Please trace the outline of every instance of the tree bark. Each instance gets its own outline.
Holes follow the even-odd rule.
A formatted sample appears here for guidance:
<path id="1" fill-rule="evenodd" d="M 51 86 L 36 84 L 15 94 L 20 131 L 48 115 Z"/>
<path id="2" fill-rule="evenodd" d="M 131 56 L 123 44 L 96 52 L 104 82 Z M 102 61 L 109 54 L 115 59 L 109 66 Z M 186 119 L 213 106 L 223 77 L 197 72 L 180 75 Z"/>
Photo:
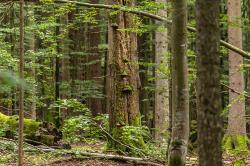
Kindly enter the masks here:
<path id="1" fill-rule="evenodd" d="M 23 150 L 24 134 L 24 87 L 21 85 L 19 85 L 19 122 L 18 141 L 18 166 L 23 166 L 24 164 L 24 154 Z M 19 56 L 20 54 L 19 71 L 19 76 L 21 80 L 24 80 L 24 40 L 24 0 L 20 0 L 20 18 L 19 16 L 20 24 L 19 22 L 20 26 L 20 49 Z"/>
<path id="2" fill-rule="evenodd" d="M 151 57 L 149 56 L 153 54 L 152 49 L 152 44 L 148 41 L 152 41 L 152 36 L 149 31 L 149 33 L 145 33 L 138 37 L 138 55 L 140 64 L 139 69 L 140 83 L 141 83 L 140 87 L 139 96 L 139 105 L 140 111 L 142 118 L 142 124 L 148 126 L 149 128 L 152 127 L 151 123 L 149 122 L 153 119 L 151 118 L 150 117 L 150 104 L 149 91 L 147 88 L 149 85 L 148 76 L 149 78 L 149 68 L 147 64 L 151 62 Z M 150 24 L 149 19 L 144 19 L 144 24 Z"/>
<path id="3" fill-rule="evenodd" d="M 88 38 L 87 51 L 89 54 L 88 58 L 88 62 L 94 62 L 94 64 L 89 65 L 88 68 L 88 79 L 91 80 L 95 81 L 95 83 L 100 84 L 102 84 L 103 80 L 101 79 L 102 75 L 101 60 L 101 55 L 98 47 L 100 43 L 100 39 L 101 40 L 99 24 L 88 24 L 88 32 L 87 34 Z M 103 112 L 102 107 L 102 99 L 93 97 L 89 101 L 89 103 L 93 116 L 95 116 L 102 113 Z M 94 4 L 99 2 L 99 0 L 92 0 L 89 2 Z M 99 12 L 97 12 L 97 14 L 95 18 L 98 22 L 99 16 Z"/>
<path id="4" fill-rule="evenodd" d="M 110 60 L 111 64 L 109 66 L 112 79 L 112 86 L 110 112 L 110 129 L 111 133 L 114 138 L 119 140 L 122 132 L 122 128 L 127 125 L 138 126 L 140 125 L 139 100 L 138 83 L 139 81 L 137 57 L 137 37 L 135 33 L 131 32 L 124 31 L 124 29 L 132 27 L 133 21 L 133 16 L 130 14 L 121 12 L 111 18 L 111 26 L 109 27 L 113 33 L 112 38 L 113 43 L 109 43 L 109 47 L 113 45 L 112 49 L 112 59 Z M 118 1 L 111 1 L 115 4 L 120 4 L 131 6 L 135 5 L 135 0 L 124 1 L 126 0 L 120 0 Z M 114 142 L 110 141 L 110 146 L 115 149 L 118 145 Z"/>
<path id="5" fill-rule="evenodd" d="M 229 102 L 231 105 L 229 109 L 228 124 L 228 134 L 232 136 L 246 135 L 246 130 L 245 107 L 245 98 L 240 94 L 238 94 L 230 90 L 229 91 Z M 229 24 L 228 33 L 229 43 L 234 45 L 239 48 L 242 48 L 242 31 L 240 27 L 239 28 L 241 21 L 240 22 L 241 12 L 241 1 L 239 0 L 228 0 L 228 19 Z M 240 93 L 244 94 L 244 76 L 243 71 L 239 71 L 242 64 L 243 66 L 243 57 L 240 55 L 232 51 L 229 51 L 229 87 Z"/>
<path id="6" fill-rule="evenodd" d="M 31 88 L 30 94 L 32 98 L 32 100 L 30 104 L 30 115 L 31 119 L 36 119 L 36 70 L 35 66 L 31 66 L 30 73 L 30 74 L 33 79 L 33 84 Z M 28 26 L 31 26 L 35 24 L 34 17 L 34 10 L 33 3 L 30 3 L 28 7 L 27 13 L 29 17 L 27 22 Z M 36 41 L 34 31 L 32 30 L 33 31 L 29 31 L 30 35 L 29 42 L 29 51 L 31 55 L 35 50 L 36 48 Z M 31 62 L 35 64 L 35 60 Z"/>
<path id="7" fill-rule="evenodd" d="M 58 54 L 60 54 L 64 55 L 55 61 L 58 62 L 57 60 L 59 60 L 60 67 L 58 72 L 59 72 L 60 76 L 59 78 L 60 80 L 59 95 L 61 99 L 66 99 L 70 98 L 71 95 L 70 94 L 71 92 L 69 88 L 70 86 L 70 65 L 69 46 L 67 40 L 69 36 L 68 29 L 63 29 L 66 28 L 61 25 L 68 25 L 68 15 L 64 14 L 66 15 L 59 16 L 59 18 L 57 18 L 57 21 L 60 25 L 60 27 L 57 27 L 56 31 L 58 39 L 57 40 L 57 50 Z M 57 115 L 55 122 L 58 127 L 61 125 L 61 120 L 66 118 L 69 114 L 69 110 L 67 109 L 63 109 L 61 110 L 56 110 L 58 111 L 56 117 Z M 58 92 L 56 92 L 57 94 L 55 95 L 58 95 Z"/>
<path id="8" fill-rule="evenodd" d="M 162 23 L 160 25 L 165 27 L 164 32 L 158 31 L 155 34 L 155 56 L 156 70 L 155 74 L 156 80 L 155 79 L 156 89 L 155 95 L 154 126 L 155 130 L 154 135 L 155 140 L 162 142 L 165 137 L 166 139 L 167 130 L 169 126 L 169 86 L 168 73 L 164 73 L 165 70 L 169 68 L 168 63 L 167 53 L 168 49 L 168 34 L 166 26 Z M 167 17 L 167 11 L 165 10 L 160 10 L 158 14 L 158 15 Z M 156 2 L 161 3 L 165 3 L 168 1 L 166 0 L 156 0 Z"/>
<path id="9" fill-rule="evenodd" d="M 197 0 L 196 5 L 197 36 L 196 45 L 197 43 L 197 106 L 198 110 L 197 114 L 198 122 L 198 143 L 199 165 L 204 166 L 222 166 L 222 158 L 221 141 L 222 137 L 221 96 L 221 89 L 220 80 L 221 76 L 220 71 L 220 67 L 219 44 L 220 40 L 219 21 L 219 10 L 220 0 L 213 0 L 209 1 L 205 0 Z"/>
<path id="10" fill-rule="evenodd" d="M 189 134 L 189 98 L 188 81 L 187 58 L 186 52 L 187 50 L 187 31 L 186 27 L 187 21 L 187 0 L 175 0 L 171 3 L 173 3 L 173 16 L 172 31 L 171 29 L 172 35 L 172 54 L 173 58 L 172 65 L 172 97 L 172 110 L 173 122 L 170 147 L 169 146 L 168 161 L 170 166 L 181 166 L 185 165 L 187 151 L 187 147 Z"/>

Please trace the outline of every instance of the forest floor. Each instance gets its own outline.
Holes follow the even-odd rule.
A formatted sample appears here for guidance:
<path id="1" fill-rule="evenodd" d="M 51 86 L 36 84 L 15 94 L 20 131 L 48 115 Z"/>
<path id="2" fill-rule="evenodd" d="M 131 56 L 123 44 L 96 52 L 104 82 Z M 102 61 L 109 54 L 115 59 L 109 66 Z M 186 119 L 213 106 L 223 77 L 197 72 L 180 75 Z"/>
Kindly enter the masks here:
<path id="1" fill-rule="evenodd" d="M 25 166 L 136 166 L 149 166 L 153 165 L 158 166 L 163 166 L 164 164 L 163 160 L 157 159 L 149 160 L 149 157 L 147 160 L 138 162 L 130 160 L 122 160 L 115 158 L 111 159 L 106 158 L 102 156 L 90 155 L 90 156 L 85 154 L 100 154 L 105 155 L 105 154 L 117 156 L 117 154 L 113 152 L 107 152 L 105 149 L 105 142 L 97 141 L 90 143 L 73 144 L 71 150 L 59 149 L 53 150 L 48 147 L 43 146 L 37 147 L 32 146 L 27 144 L 25 146 Z M 0 166 L 15 166 L 17 162 L 17 142 L 0 138 Z M 229 166 L 236 165 L 235 163 L 237 162 L 237 166 L 246 166 L 250 165 L 250 156 L 228 156 L 224 158 L 224 165 Z M 187 166 L 197 166 L 197 158 L 195 154 L 187 156 Z M 240 164 L 244 162 L 246 164 Z"/>

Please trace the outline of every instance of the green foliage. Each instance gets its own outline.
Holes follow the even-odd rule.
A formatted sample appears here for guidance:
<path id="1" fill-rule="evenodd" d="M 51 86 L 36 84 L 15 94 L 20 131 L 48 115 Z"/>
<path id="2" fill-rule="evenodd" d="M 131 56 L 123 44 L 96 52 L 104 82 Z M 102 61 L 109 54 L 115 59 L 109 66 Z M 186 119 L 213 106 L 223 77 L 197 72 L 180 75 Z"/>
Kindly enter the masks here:
<path id="1" fill-rule="evenodd" d="M 104 136 L 103 132 L 98 126 L 98 124 L 102 124 L 103 125 L 105 130 L 107 130 L 108 122 L 108 116 L 106 115 L 100 115 L 94 118 L 93 119 L 89 112 L 88 114 L 82 115 L 80 115 L 76 117 L 70 118 L 66 120 L 65 120 L 62 131 L 63 133 L 63 138 L 65 142 L 74 143 L 82 141 L 84 141 L 89 138 L 94 139 L 102 139 Z"/>
<path id="2" fill-rule="evenodd" d="M 54 108 L 65 109 L 69 109 L 73 111 L 74 112 L 78 112 L 88 115 L 86 114 L 90 114 L 89 110 L 85 104 L 83 104 L 76 99 L 60 99 L 55 102 L 55 103 L 50 106 L 50 109 Z"/>
<path id="3" fill-rule="evenodd" d="M 236 160 L 233 164 L 233 166 L 246 166 L 246 162 L 243 160 Z"/>
<path id="4" fill-rule="evenodd" d="M 103 132 L 99 126 L 100 125 L 106 130 L 108 130 L 108 115 L 99 115 L 93 118 L 90 111 L 85 104 L 83 104 L 75 99 L 69 99 L 67 100 L 59 100 L 50 107 L 51 108 L 69 109 L 78 114 L 80 115 L 73 117 L 72 117 L 65 120 L 63 126 L 62 130 L 63 134 L 63 138 L 65 142 L 74 143 L 81 141 L 83 141 L 87 138 L 99 139 L 103 138 Z"/>
<path id="5" fill-rule="evenodd" d="M 150 135 L 149 130 L 147 127 L 143 126 L 143 127 L 130 126 L 126 126 L 122 128 L 121 141 L 125 144 L 129 145 L 133 147 L 141 148 L 145 148 L 145 141 L 149 141 L 150 137 L 148 136 Z"/>
<path id="6" fill-rule="evenodd" d="M 161 153 L 162 152 L 166 150 L 160 151 L 158 150 L 160 149 L 156 149 L 154 144 L 151 141 L 149 128 L 145 126 L 137 126 L 139 127 L 133 126 L 125 126 L 121 128 L 115 128 L 112 130 L 112 134 L 113 138 L 109 138 L 109 140 L 108 147 L 115 150 L 119 151 L 123 153 L 128 153 L 134 155 L 140 155 L 138 156 L 145 155 L 156 156 L 160 157 L 158 155 L 162 156 Z"/>

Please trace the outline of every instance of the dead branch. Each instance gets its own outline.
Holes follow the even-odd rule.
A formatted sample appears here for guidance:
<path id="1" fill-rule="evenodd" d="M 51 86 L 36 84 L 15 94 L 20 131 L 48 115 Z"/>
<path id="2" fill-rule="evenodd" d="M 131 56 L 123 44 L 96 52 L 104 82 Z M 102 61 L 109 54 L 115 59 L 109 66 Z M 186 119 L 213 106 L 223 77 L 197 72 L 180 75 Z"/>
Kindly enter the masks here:
<path id="1" fill-rule="evenodd" d="M 152 161 L 151 162 L 149 158 L 142 158 L 132 157 L 117 155 L 107 154 L 97 153 L 81 152 L 76 152 L 78 153 L 72 152 L 68 152 L 67 154 L 73 155 L 77 155 L 84 156 L 97 159 L 101 159 L 110 160 L 119 161 L 128 162 L 126 161 L 134 162 L 136 164 L 142 164 L 152 166 L 163 166 L 163 164 L 156 163 Z M 81 158 L 79 157 L 75 157 L 79 159 Z M 87 158 L 82 158 L 85 159 Z"/>

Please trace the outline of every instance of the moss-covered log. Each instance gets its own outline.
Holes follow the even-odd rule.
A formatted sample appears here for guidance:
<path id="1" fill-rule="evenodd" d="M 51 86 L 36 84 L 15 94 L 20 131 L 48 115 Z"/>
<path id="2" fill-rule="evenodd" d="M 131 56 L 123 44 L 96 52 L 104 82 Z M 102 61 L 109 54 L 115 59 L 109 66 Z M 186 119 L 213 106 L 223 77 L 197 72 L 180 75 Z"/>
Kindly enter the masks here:
<path id="1" fill-rule="evenodd" d="M 54 124 L 46 122 L 42 122 L 30 119 L 25 119 L 24 122 L 24 130 L 25 138 L 31 140 L 33 140 L 37 142 L 40 142 L 47 145 L 55 145 L 62 137 L 62 133 L 56 128 Z M 18 116 L 14 115 L 15 116 L 8 116 L 1 113 L 0 114 L 0 136 L 11 138 L 13 138 L 17 135 L 18 127 Z"/>

